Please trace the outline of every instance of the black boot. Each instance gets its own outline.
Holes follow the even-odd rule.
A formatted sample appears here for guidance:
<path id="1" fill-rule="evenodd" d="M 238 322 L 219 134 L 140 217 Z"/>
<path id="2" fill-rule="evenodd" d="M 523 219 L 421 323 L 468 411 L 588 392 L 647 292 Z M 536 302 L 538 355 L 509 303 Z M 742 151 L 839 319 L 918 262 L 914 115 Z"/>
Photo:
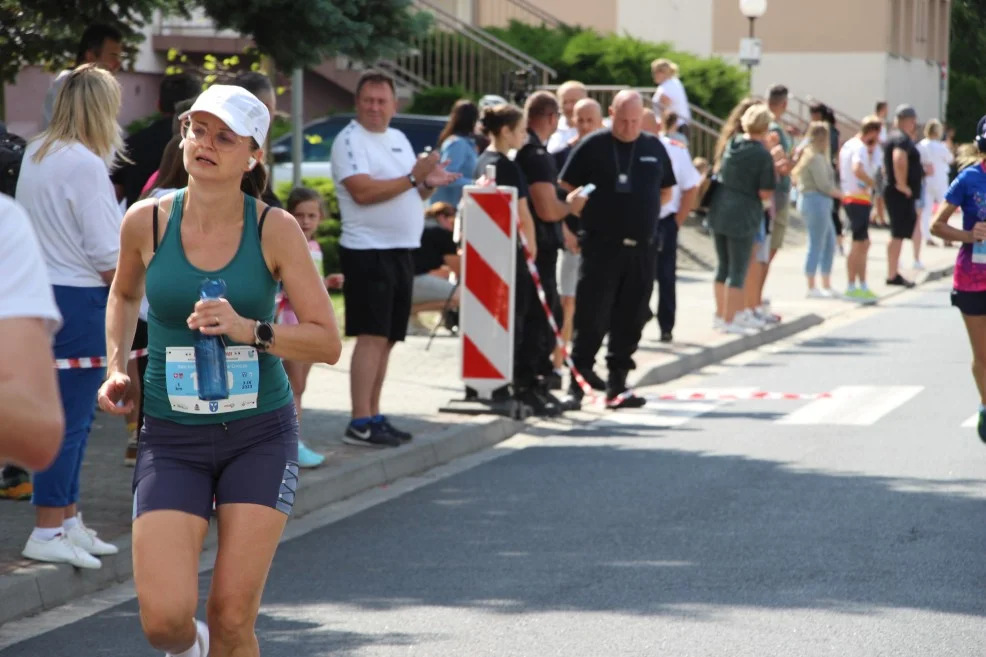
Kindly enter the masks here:
<path id="1" fill-rule="evenodd" d="M 617 370 L 609 372 L 609 378 L 606 391 L 607 401 L 607 407 L 614 410 L 624 408 L 638 408 L 643 407 L 646 403 L 645 399 L 634 394 L 626 385 L 627 371 Z"/>
<path id="2" fill-rule="evenodd" d="M 562 409 L 556 404 L 557 400 L 547 395 L 543 395 L 536 384 L 532 386 L 520 386 L 516 387 L 514 397 L 516 400 L 530 407 L 534 415 L 540 417 L 556 417 L 561 413 Z"/>

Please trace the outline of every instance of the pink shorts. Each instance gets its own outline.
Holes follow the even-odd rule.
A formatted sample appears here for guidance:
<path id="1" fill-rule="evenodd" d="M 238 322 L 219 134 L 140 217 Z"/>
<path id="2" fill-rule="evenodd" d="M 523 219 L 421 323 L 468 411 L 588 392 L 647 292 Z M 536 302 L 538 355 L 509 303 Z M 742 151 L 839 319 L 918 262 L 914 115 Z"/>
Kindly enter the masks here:
<path id="1" fill-rule="evenodd" d="M 277 309 L 276 318 L 276 322 L 281 324 L 290 325 L 298 325 L 300 322 L 291 305 L 287 298 L 282 294 L 278 294 L 276 302 Z"/>

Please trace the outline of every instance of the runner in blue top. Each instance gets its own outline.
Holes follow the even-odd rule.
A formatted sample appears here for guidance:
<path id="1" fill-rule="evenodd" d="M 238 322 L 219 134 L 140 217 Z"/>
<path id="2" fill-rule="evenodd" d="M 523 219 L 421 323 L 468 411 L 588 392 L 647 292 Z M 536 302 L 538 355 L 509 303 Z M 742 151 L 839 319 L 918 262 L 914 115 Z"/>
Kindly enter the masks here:
<path id="1" fill-rule="evenodd" d="M 945 197 L 945 202 L 939 211 L 931 230 L 933 234 L 947 241 L 962 242 L 954 271 L 954 281 L 951 302 L 962 313 L 973 351 L 972 371 L 980 396 L 978 435 L 986 443 L 986 115 L 978 123 L 976 140 L 982 161 L 963 170 L 951 185 Z M 962 229 L 948 225 L 949 219 L 958 207 L 962 212 Z"/>

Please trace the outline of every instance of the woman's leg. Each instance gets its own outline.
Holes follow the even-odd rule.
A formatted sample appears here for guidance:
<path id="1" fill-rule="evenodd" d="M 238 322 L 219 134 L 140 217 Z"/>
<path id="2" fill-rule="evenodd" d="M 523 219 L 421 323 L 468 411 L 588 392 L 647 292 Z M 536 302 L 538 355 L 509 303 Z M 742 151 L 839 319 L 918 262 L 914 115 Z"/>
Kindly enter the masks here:
<path id="1" fill-rule="evenodd" d="M 912 241 L 915 265 L 919 265 L 920 261 L 921 248 L 923 243 L 921 222 L 920 220 L 916 223 L 912 237 Z"/>
<path id="2" fill-rule="evenodd" d="M 207 607 L 207 613 L 211 642 L 209 657 L 260 657 L 259 647 L 255 633 L 255 623 L 269 569 L 288 516 L 275 509 L 255 504 L 224 504 L 217 507 L 219 547 Z"/>
<path id="3" fill-rule="evenodd" d="M 815 289 L 815 277 L 817 273 L 821 257 L 822 245 L 826 229 L 832 229 L 831 218 L 824 212 L 824 208 L 820 201 L 820 195 L 813 192 L 808 192 L 799 197 L 798 208 L 805 222 L 808 235 L 805 263 L 805 273 L 809 289 Z"/>
<path id="4" fill-rule="evenodd" d="M 198 569 L 199 557 L 209 524 L 205 518 L 186 512 L 171 510 L 157 510 L 142 514 L 133 522 L 133 556 L 134 578 L 139 605 L 142 628 L 151 646 L 166 653 L 179 654 L 190 649 L 196 643 L 196 628 L 194 617 L 198 604 Z"/>
<path id="5" fill-rule="evenodd" d="M 743 309 L 744 299 L 743 292 L 745 283 L 745 279 L 752 250 L 754 237 L 748 238 L 729 238 L 727 244 L 729 266 L 728 270 L 729 286 L 726 292 L 726 297 L 724 313 L 724 318 L 727 324 L 732 323 L 737 312 Z"/>
<path id="6" fill-rule="evenodd" d="M 717 267 L 714 280 L 714 292 L 716 312 L 716 317 L 724 319 L 726 290 L 725 283 L 728 277 L 729 258 L 729 254 L 727 246 L 728 242 L 726 237 L 718 234 L 713 234 L 714 244 L 717 256 Z"/>
<path id="7" fill-rule="evenodd" d="M 963 314 L 963 320 L 967 330 L 973 354 L 972 372 L 982 404 L 986 404 L 986 316 L 973 316 Z"/>
<path id="8" fill-rule="evenodd" d="M 831 290 L 831 274 L 837 241 L 835 229 L 833 223 L 828 223 L 823 226 L 823 230 L 819 264 L 823 289 L 827 290 Z"/>
<path id="9" fill-rule="evenodd" d="M 302 397 L 307 385 L 307 380 L 311 367 L 311 363 L 304 363 L 288 360 L 284 360 L 283 365 L 291 386 L 295 405 L 299 423 L 300 423 L 302 414 Z"/>

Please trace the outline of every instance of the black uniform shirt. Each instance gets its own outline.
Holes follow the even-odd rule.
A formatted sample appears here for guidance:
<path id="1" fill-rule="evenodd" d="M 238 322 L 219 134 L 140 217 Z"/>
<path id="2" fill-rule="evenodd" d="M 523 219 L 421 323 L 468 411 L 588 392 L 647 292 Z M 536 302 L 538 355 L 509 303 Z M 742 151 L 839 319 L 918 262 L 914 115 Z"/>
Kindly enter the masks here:
<path id="1" fill-rule="evenodd" d="M 556 162 L 556 166 L 559 171 L 563 170 L 566 164 L 575 148 L 575 145 L 567 144 L 562 150 L 558 151 L 553 154 Z M 563 220 L 571 232 L 577 235 L 580 231 L 580 227 L 579 218 L 574 215 L 569 215 Z M 567 193 L 563 189 L 559 187 L 559 199 L 563 200 L 567 199 Z"/>
<path id="2" fill-rule="evenodd" d="M 457 249 L 452 232 L 432 221 L 427 221 L 422 234 L 420 247 L 412 252 L 415 276 L 428 273 L 439 268 L 445 264 L 445 256 L 454 255 Z"/>
<path id="3" fill-rule="evenodd" d="M 906 151 L 908 159 L 907 180 L 905 181 L 912 191 L 912 199 L 921 194 L 921 185 L 924 175 L 924 170 L 921 162 L 920 153 L 911 138 L 901 131 L 893 131 L 884 146 L 884 170 L 886 174 L 886 181 L 885 196 L 904 198 L 903 194 L 896 189 L 897 180 L 893 160 L 894 151 L 898 149 Z"/>
<path id="4" fill-rule="evenodd" d="M 539 183 L 548 183 L 557 189 L 558 171 L 554 157 L 549 154 L 534 132 L 529 131 L 529 141 L 516 154 L 515 161 L 523 173 L 528 186 Z M 528 201 L 531 215 L 534 221 L 539 252 L 561 248 L 563 244 L 560 222 L 545 222 L 538 215 L 533 201 L 529 196 Z"/>
<path id="5" fill-rule="evenodd" d="M 673 187 L 676 183 L 668 153 L 657 137 L 643 132 L 633 143 L 625 143 L 615 138 L 610 129 L 603 129 L 584 138 L 576 147 L 561 174 L 561 180 L 574 188 L 592 183 L 597 187 L 589 197 L 581 215 L 581 225 L 587 235 L 614 240 L 632 239 L 645 243 L 653 238 L 661 207 L 661 189 Z M 621 176 L 626 176 L 626 192 L 618 191 Z"/>

